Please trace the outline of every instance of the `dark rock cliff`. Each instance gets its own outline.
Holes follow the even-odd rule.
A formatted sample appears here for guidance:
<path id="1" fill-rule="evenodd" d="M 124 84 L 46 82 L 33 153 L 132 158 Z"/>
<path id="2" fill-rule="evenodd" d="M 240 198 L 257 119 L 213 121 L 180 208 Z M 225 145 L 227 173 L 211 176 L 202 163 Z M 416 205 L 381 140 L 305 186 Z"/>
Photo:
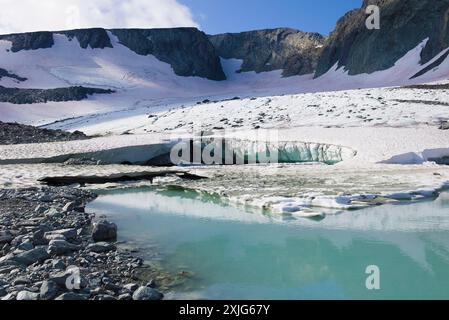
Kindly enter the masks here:
<path id="1" fill-rule="evenodd" d="M 338 62 L 338 67 L 345 67 L 351 75 L 373 72 L 390 68 L 399 59 L 425 39 L 430 38 L 421 55 L 421 64 L 426 63 L 449 45 L 449 32 L 448 28 L 449 8 L 449 0 L 365 0 L 361 8 L 349 12 L 338 21 L 336 28 L 327 41 L 319 61 L 316 72 L 316 77 L 324 74 Z M 366 7 L 371 4 L 380 6 L 381 30 L 367 30 L 365 23 L 367 16 L 365 12 Z"/>
<path id="2" fill-rule="evenodd" d="M 110 39 L 105 29 L 97 28 L 92 29 L 74 30 L 59 32 L 65 35 L 70 39 L 76 38 L 80 44 L 81 48 L 85 49 L 89 47 L 93 49 L 98 49 L 111 48 L 113 47 L 111 43 Z"/>
<path id="3" fill-rule="evenodd" d="M 14 52 L 18 52 L 24 50 L 33 50 L 50 48 L 54 45 L 53 32 L 32 32 L 30 33 L 13 34 L 5 35 L 0 35 L 0 40 L 4 40 L 12 42 L 11 51 Z"/>
<path id="4" fill-rule="evenodd" d="M 170 64 L 176 73 L 181 76 L 195 76 L 207 78 L 213 80 L 223 80 L 226 78 L 221 66 L 220 60 L 216 53 L 215 49 L 209 41 L 204 33 L 194 28 L 174 28 L 172 29 L 115 29 L 110 31 L 119 39 L 120 43 L 126 46 L 139 55 L 146 55 L 151 54 L 160 60 Z"/>
<path id="5" fill-rule="evenodd" d="M 249 71 L 262 72 L 283 69 L 283 76 L 289 76 L 306 74 L 314 72 L 321 52 L 321 48 L 324 42 L 324 37 L 317 33 L 307 33 L 296 30 L 284 28 L 263 30 L 236 33 L 231 33 L 208 36 L 220 56 L 226 59 L 234 58 L 243 60 L 241 71 Z"/>
<path id="6" fill-rule="evenodd" d="M 45 103 L 51 101 L 55 102 L 76 101 L 80 101 L 88 98 L 88 96 L 96 94 L 111 94 L 115 91 L 96 88 L 92 88 L 79 86 L 51 89 L 33 89 L 11 88 L 0 86 L 0 102 L 6 102 L 14 104 L 22 104 Z"/>
<path id="7" fill-rule="evenodd" d="M 10 78 L 16 80 L 20 82 L 26 81 L 27 79 L 28 78 L 24 78 L 12 73 L 11 73 L 4 69 L 0 68 L 0 81 L 3 77 Z"/>

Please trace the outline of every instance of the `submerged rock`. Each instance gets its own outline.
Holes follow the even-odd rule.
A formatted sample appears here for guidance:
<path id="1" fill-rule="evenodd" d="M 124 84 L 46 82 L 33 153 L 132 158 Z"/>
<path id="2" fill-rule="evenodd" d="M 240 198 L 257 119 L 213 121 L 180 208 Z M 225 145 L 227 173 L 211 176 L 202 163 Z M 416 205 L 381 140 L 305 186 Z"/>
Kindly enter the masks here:
<path id="1" fill-rule="evenodd" d="M 117 248 L 113 245 L 109 243 L 103 242 L 99 242 L 97 243 L 91 244 L 87 246 L 86 250 L 92 252 L 99 253 L 103 253 L 111 251 L 116 249 Z"/>

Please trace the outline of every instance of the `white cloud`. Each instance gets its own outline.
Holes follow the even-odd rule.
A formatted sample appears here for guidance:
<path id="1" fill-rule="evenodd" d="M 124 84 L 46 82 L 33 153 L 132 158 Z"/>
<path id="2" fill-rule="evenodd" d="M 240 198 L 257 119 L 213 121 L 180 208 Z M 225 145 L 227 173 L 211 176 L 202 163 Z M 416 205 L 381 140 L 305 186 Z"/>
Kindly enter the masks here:
<path id="1" fill-rule="evenodd" d="M 113 28 L 145 28 L 198 26 L 189 8 L 181 4 L 176 0 L 0 0 L 0 34 L 19 32 L 51 30 L 59 30 L 94 27 Z"/>

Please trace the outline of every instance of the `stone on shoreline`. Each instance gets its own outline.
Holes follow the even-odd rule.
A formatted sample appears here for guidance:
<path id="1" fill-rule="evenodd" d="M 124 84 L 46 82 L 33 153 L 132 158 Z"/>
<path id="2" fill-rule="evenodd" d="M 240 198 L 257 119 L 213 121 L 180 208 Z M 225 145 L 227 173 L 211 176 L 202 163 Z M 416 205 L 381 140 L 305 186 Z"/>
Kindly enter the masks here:
<path id="1" fill-rule="evenodd" d="M 0 265 L 5 264 L 18 264 L 28 266 L 37 262 L 42 262 L 49 258 L 49 255 L 45 247 L 39 247 L 37 248 L 23 252 L 15 256 L 11 254 L 5 256 L 0 259 Z"/>
<path id="2" fill-rule="evenodd" d="M 148 300 L 155 301 L 162 300 L 163 298 L 163 294 L 152 288 L 151 288 L 143 286 L 137 289 L 132 296 L 133 300 Z"/>
<path id="3" fill-rule="evenodd" d="M 56 298 L 60 292 L 60 288 L 57 283 L 51 280 L 45 280 L 47 281 L 43 281 L 43 282 L 40 289 L 40 299 L 43 300 L 52 300 Z"/>
<path id="4" fill-rule="evenodd" d="M 128 293 L 123 294 L 119 295 L 118 300 L 125 301 L 127 301 L 132 300 L 132 296 Z"/>
<path id="5" fill-rule="evenodd" d="M 16 300 L 27 301 L 32 301 L 37 300 L 39 299 L 39 295 L 38 293 L 34 293 L 29 291 L 20 291 L 17 295 Z"/>
<path id="6" fill-rule="evenodd" d="M 66 269 L 66 265 L 62 260 L 58 259 L 54 259 L 53 261 L 52 259 L 51 265 L 52 263 L 52 268 L 56 270 L 64 270 Z"/>
<path id="7" fill-rule="evenodd" d="M 77 230 L 72 228 L 70 229 L 64 229 L 45 232 L 44 237 L 44 238 L 48 240 L 48 241 L 61 239 L 68 240 L 73 240 L 77 238 Z"/>
<path id="8" fill-rule="evenodd" d="M 95 222 L 93 226 L 92 237 L 95 242 L 112 241 L 116 241 L 117 239 L 117 228 L 116 224 L 109 222 L 105 220 L 102 220 Z"/>
<path id="9" fill-rule="evenodd" d="M 10 243 L 13 239 L 14 237 L 12 235 L 9 231 L 5 230 L 6 231 L 0 231 L 0 245 L 5 245 L 3 244 Z"/>
<path id="10" fill-rule="evenodd" d="M 68 203 L 63 207 L 62 212 L 67 213 L 65 212 L 70 212 L 74 210 L 76 206 L 76 203 L 74 202 L 70 202 Z"/>
<path id="11" fill-rule="evenodd" d="M 96 253 L 103 253 L 111 251 L 116 249 L 115 245 L 109 243 L 103 242 L 96 242 L 98 243 L 89 244 L 86 249 L 88 251 Z"/>
<path id="12" fill-rule="evenodd" d="M 84 213 L 84 206 L 96 196 L 90 192 L 70 187 L 43 187 L 36 188 L 9 190 L 0 190 L 0 220 L 2 224 L 0 234 L 0 300 L 119 300 L 129 300 L 142 283 L 149 280 L 141 277 L 137 270 L 142 264 L 142 260 L 132 255 L 132 252 L 119 250 L 114 242 L 117 238 L 117 225 L 104 220 L 92 223 L 93 215 Z M 146 300 L 161 299 L 160 292 L 144 290 L 135 295 L 137 299 Z M 122 285 L 135 280 L 137 284 Z"/>
<path id="13" fill-rule="evenodd" d="M 51 240 L 49 244 L 47 252 L 51 255 L 63 255 L 71 252 L 80 250 L 81 248 L 80 246 L 72 244 L 64 240 Z"/>
<path id="14" fill-rule="evenodd" d="M 138 285 L 134 283 L 132 283 L 124 285 L 124 288 L 132 293 L 136 291 L 139 287 Z"/>
<path id="15" fill-rule="evenodd" d="M 74 301 L 87 300 L 86 296 L 82 294 L 78 294 L 73 292 L 69 292 L 62 294 L 54 299 L 57 300 L 70 301 Z"/>

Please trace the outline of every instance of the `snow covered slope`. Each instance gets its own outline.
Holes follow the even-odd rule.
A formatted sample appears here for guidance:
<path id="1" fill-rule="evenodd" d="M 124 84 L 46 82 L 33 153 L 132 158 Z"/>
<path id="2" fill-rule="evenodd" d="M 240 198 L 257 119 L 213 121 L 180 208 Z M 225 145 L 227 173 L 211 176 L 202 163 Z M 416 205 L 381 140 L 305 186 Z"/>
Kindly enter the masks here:
<path id="1" fill-rule="evenodd" d="M 81 102 L 52 102 L 21 106 L 0 102 L 0 121 L 16 121 L 28 124 L 44 124 L 68 118 L 100 113 L 148 108 L 175 103 L 195 103 L 204 99 L 219 100 L 237 96 L 243 98 L 299 93 L 318 92 L 364 88 L 394 86 L 444 80 L 449 79 L 449 56 L 437 67 L 414 79 L 409 79 L 424 68 L 445 55 L 447 48 L 424 66 L 420 64 L 420 55 L 427 42 L 427 39 L 405 55 L 390 69 L 369 74 L 350 76 L 344 68 L 337 69 L 337 65 L 321 77 L 314 79 L 313 74 L 299 76 L 283 77 L 282 70 L 258 73 L 254 72 L 237 73 L 243 61 L 234 59 L 220 60 L 227 79 L 223 81 L 216 81 L 196 76 L 178 76 L 170 64 L 158 60 L 155 56 L 138 54 L 123 44 L 112 32 L 107 31 L 112 47 L 96 48 L 86 47 L 76 38 L 71 38 L 64 34 L 53 33 L 53 45 L 48 48 L 14 51 L 10 40 L 0 40 L 0 67 L 14 77 L 9 76 L 0 78 L 0 86 L 24 88 L 40 88 L 44 89 L 73 86 L 83 86 L 116 90 L 114 94 L 102 96 L 95 95 Z"/>

